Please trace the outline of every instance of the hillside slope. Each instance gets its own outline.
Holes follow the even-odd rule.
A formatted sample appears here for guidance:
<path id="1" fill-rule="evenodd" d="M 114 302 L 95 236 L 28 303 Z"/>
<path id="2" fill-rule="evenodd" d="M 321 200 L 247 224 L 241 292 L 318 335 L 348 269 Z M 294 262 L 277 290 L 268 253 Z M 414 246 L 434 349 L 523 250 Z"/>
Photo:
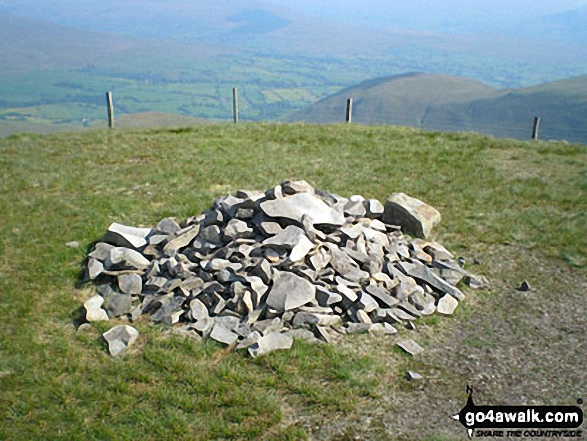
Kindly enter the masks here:
<path id="1" fill-rule="evenodd" d="M 340 122 L 345 114 L 346 99 L 352 97 L 354 101 L 353 110 L 353 121 L 364 124 L 386 124 L 420 126 L 428 106 L 449 103 L 456 103 L 489 97 L 497 93 L 496 90 L 477 81 L 455 77 L 418 73 L 409 74 L 364 81 L 357 85 L 343 90 L 293 115 L 289 120 L 322 123 Z"/>
<path id="2" fill-rule="evenodd" d="M 408 125 L 429 130 L 452 131 L 476 131 L 494 136 L 527 139 L 530 135 L 534 117 L 539 116 L 541 120 L 540 137 L 546 139 L 564 139 L 572 142 L 587 143 L 587 76 L 581 76 L 526 88 L 502 90 L 492 88 L 476 81 L 453 77 L 418 73 L 366 81 L 326 98 L 289 117 L 289 121 L 303 121 L 315 123 L 341 122 L 344 118 L 347 98 L 352 97 L 354 101 L 353 122 L 364 124 Z"/>

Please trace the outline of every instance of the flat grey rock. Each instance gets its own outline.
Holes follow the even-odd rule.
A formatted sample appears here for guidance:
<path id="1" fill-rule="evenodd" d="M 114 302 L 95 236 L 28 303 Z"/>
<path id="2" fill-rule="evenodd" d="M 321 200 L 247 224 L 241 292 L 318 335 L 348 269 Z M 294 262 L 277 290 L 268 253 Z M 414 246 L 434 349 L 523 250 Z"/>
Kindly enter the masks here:
<path id="1" fill-rule="evenodd" d="M 95 246 L 93 252 L 89 253 L 89 257 L 96 259 L 103 262 L 109 257 L 111 249 L 115 246 L 104 242 L 98 242 Z"/>
<path id="2" fill-rule="evenodd" d="M 210 335 L 210 338 L 223 344 L 230 345 L 238 340 L 238 335 L 232 331 L 222 324 L 216 323 Z"/>
<path id="3" fill-rule="evenodd" d="M 280 225 L 279 223 L 275 222 L 268 221 L 264 221 L 260 223 L 258 227 L 265 236 L 273 236 L 280 233 L 283 229 Z"/>
<path id="4" fill-rule="evenodd" d="M 120 247 L 115 247 L 109 250 L 109 255 L 104 263 L 104 267 L 110 270 L 118 266 L 134 268 L 140 270 L 146 270 L 150 265 L 150 261 L 139 252 L 130 248 Z"/>
<path id="5" fill-rule="evenodd" d="M 396 345 L 398 346 L 402 349 L 409 354 L 413 356 L 417 355 L 423 352 L 423 348 L 417 343 L 413 340 L 409 338 L 404 338 L 397 342 Z"/>
<path id="6" fill-rule="evenodd" d="M 372 327 L 372 323 L 371 322 L 367 322 L 353 323 L 351 322 L 346 324 L 346 326 L 345 330 L 347 334 L 354 334 L 365 333 L 369 332 L 370 328 Z"/>
<path id="7" fill-rule="evenodd" d="M 383 215 L 384 211 L 384 206 L 379 200 L 375 199 L 369 199 L 362 202 L 364 206 L 366 211 L 366 217 L 373 219 L 379 218 Z"/>
<path id="8" fill-rule="evenodd" d="M 407 379 L 410 381 L 418 381 L 423 379 L 423 376 L 420 374 L 416 372 L 412 371 L 408 371 L 407 374 Z"/>
<path id="9" fill-rule="evenodd" d="M 366 210 L 363 204 L 363 201 L 355 200 L 357 201 L 349 200 L 345 205 L 343 209 L 345 214 L 351 216 L 358 217 L 358 218 L 366 216 Z"/>
<path id="10" fill-rule="evenodd" d="M 379 285 L 369 285 L 364 289 L 373 297 L 384 307 L 392 307 L 398 304 L 399 300 L 390 295 L 388 290 Z"/>
<path id="11" fill-rule="evenodd" d="M 118 276 L 118 284 L 121 291 L 126 294 L 132 294 L 139 295 L 142 291 L 142 278 L 137 274 L 124 274 Z"/>
<path id="12" fill-rule="evenodd" d="M 149 228 L 138 228 L 124 225 L 117 223 L 113 223 L 109 226 L 103 240 L 108 243 L 122 247 L 129 247 L 137 249 L 147 245 L 147 236 L 153 231 Z"/>
<path id="13" fill-rule="evenodd" d="M 316 286 L 316 299 L 319 305 L 324 307 L 332 305 L 341 302 L 343 298 L 340 294 L 332 292 L 321 286 Z"/>
<path id="14" fill-rule="evenodd" d="M 370 274 L 360 269 L 357 263 L 353 259 L 343 252 L 340 248 L 333 244 L 327 243 L 325 245 L 328 249 L 332 257 L 330 264 L 336 272 L 342 275 L 349 280 L 359 282 L 369 280 Z"/>
<path id="15" fill-rule="evenodd" d="M 71 242 L 67 242 L 66 245 L 69 248 L 77 248 L 81 246 L 80 242 L 76 241 L 69 241 Z"/>
<path id="16" fill-rule="evenodd" d="M 181 228 L 179 224 L 172 218 L 165 218 L 158 223 L 155 229 L 158 231 L 167 235 L 173 234 L 180 230 Z"/>
<path id="17" fill-rule="evenodd" d="M 164 253 L 169 256 L 173 256 L 181 249 L 187 246 L 197 237 L 200 232 L 200 228 L 199 225 L 194 225 L 182 230 L 180 230 L 176 233 L 181 233 L 167 242 L 163 249 Z"/>
<path id="18" fill-rule="evenodd" d="M 92 280 L 96 279 L 104 270 L 104 268 L 103 264 L 99 260 L 92 258 L 90 258 L 88 262 L 88 277 Z"/>
<path id="19" fill-rule="evenodd" d="M 307 280 L 290 272 L 275 271 L 273 277 L 273 285 L 268 295 L 266 302 L 268 306 L 278 311 L 287 311 L 303 305 L 315 299 L 315 286 Z"/>
<path id="20" fill-rule="evenodd" d="M 420 263 L 399 262 L 398 264 L 404 272 L 410 276 L 423 281 L 440 291 L 449 294 L 459 300 L 464 299 L 464 294 L 457 288 L 451 285 L 436 275 L 426 266 Z"/>
<path id="21" fill-rule="evenodd" d="M 372 322 L 371 318 L 369 316 L 366 311 L 362 310 L 357 310 L 356 313 L 356 317 L 358 322 L 361 323 L 371 324 Z"/>
<path id="22" fill-rule="evenodd" d="M 256 331 L 253 331 L 246 337 L 237 343 L 236 349 L 244 349 L 249 347 L 257 343 L 260 338 L 262 337 L 260 333 Z"/>
<path id="23" fill-rule="evenodd" d="M 343 225 L 345 221 L 343 215 L 339 212 L 330 207 L 317 196 L 307 193 L 299 193 L 280 199 L 269 200 L 261 203 L 260 207 L 266 215 L 276 218 L 287 218 L 301 223 L 303 215 L 307 215 L 311 217 L 313 225 L 319 224 L 322 225 L 339 226 Z"/>
<path id="24" fill-rule="evenodd" d="M 322 314 L 302 311 L 297 313 L 293 319 L 292 324 L 295 327 L 309 325 L 334 326 L 341 324 L 342 320 L 340 316 L 336 315 Z"/>
<path id="25" fill-rule="evenodd" d="M 489 287 L 489 282 L 486 277 L 482 276 L 477 276 L 472 274 L 468 274 L 464 277 L 464 281 L 470 288 L 475 289 L 488 289 Z"/>
<path id="26" fill-rule="evenodd" d="M 282 191 L 286 195 L 292 195 L 298 193 L 308 193 L 312 194 L 316 191 L 311 185 L 304 180 L 298 181 L 286 181 L 281 184 Z"/>
<path id="27" fill-rule="evenodd" d="M 104 296 L 104 307 L 108 313 L 109 317 L 113 318 L 120 317 L 131 312 L 132 308 L 132 303 L 133 299 L 130 295 L 120 294 L 112 291 Z"/>
<path id="28" fill-rule="evenodd" d="M 226 239 L 234 241 L 241 238 L 250 238 L 254 236 L 254 231 L 248 225 L 245 221 L 238 219 L 231 219 L 226 226 L 223 233 Z"/>
<path id="29" fill-rule="evenodd" d="M 129 325 L 118 325 L 103 334 L 103 337 L 108 344 L 109 353 L 113 356 L 118 356 L 125 352 L 136 341 L 139 336 L 139 333 L 136 329 Z"/>
<path id="30" fill-rule="evenodd" d="M 293 344 L 293 337 L 285 333 L 271 332 L 262 336 L 254 345 L 250 346 L 248 350 L 250 355 L 255 358 L 276 350 L 285 350 L 290 349 Z"/>
<path id="31" fill-rule="evenodd" d="M 208 309 L 204 303 L 198 299 L 193 299 L 190 303 L 190 308 L 192 319 L 195 321 L 197 321 L 209 318 L 209 313 Z"/>
<path id="32" fill-rule="evenodd" d="M 360 294 L 359 300 L 357 306 L 362 309 L 365 313 L 369 313 L 374 311 L 379 308 L 379 304 L 373 297 L 366 293 L 363 290 Z"/>
<path id="33" fill-rule="evenodd" d="M 290 225 L 274 236 L 263 241 L 263 245 L 272 245 L 281 246 L 291 250 L 290 259 L 293 263 L 302 260 L 314 246 L 314 245 L 307 237 L 302 229 L 292 225 Z"/>
<path id="34" fill-rule="evenodd" d="M 358 299 L 358 294 L 352 289 L 347 286 L 342 284 L 339 284 L 335 286 L 336 290 L 346 299 L 351 302 L 356 302 Z"/>
<path id="35" fill-rule="evenodd" d="M 434 208 L 418 199 L 408 196 L 403 193 L 394 193 L 387 198 L 382 219 L 385 223 L 400 226 L 404 232 L 418 237 L 425 238 L 429 237 L 433 227 L 440 222 L 441 218 L 440 213 Z"/>
<path id="36" fill-rule="evenodd" d="M 103 309 L 101 307 L 105 300 L 99 295 L 95 295 L 84 303 L 86 321 L 90 322 L 101 321 L 105 321 L 109 319 L 107 312 Z"/>
<path id="37" fill-rule="evenodd" d="M 437 307 L 437 313 L 444 315 L 452 315 L 457 307 L 459 302 L 452 296 L 448 294 L 439 299 Z"/>

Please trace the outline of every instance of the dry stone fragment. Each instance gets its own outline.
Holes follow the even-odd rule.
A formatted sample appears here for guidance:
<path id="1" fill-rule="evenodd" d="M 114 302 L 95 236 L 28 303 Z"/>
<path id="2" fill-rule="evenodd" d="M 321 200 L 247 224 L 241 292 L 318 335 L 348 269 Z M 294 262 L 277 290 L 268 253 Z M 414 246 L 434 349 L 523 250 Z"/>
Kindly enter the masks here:
<path id="1" fill-rule="evenodd" d="M 170 240 L 166 244 L 163 249 L 164 253 L 169 256 L 173 256 L 181 249 L 189 245 L 200 232 L 200 228 L 199 225 L 193 225 L 177 232 L 181 234 Z"/>
<path id="2" fill-rule="evenodd" d="M 104 270 L 104 266 L 103 265 L 99 260 L 92 258 L 90 258 L 88 264 L 88 277 L 92 280 L 96 279 Z"/>
<path id="3" fill-rule="evenodd" d="M 214 327 L 209 337 L 214 340 L 227 345 L 231 345 L 233 343 L 238 340 L 238 335 L 232 331 L 222 324 L 217 323 Z"/>
<path id="4" fill-rule="evenodd" d="M 364 206 L 366 211 L 366 217 L 373 219 L 379 218 L 383 215 L 384 211 L 384 206 L 379 200 L 375 199 L 369 199 L 362 202 Z"/>
<path id="5" fill-rule="evenodd" d="M 248 350 L 250 355 L 254 358 L 264 355 L 272 351 L 279 350 L 285 350 L 290 349 L 293 344 L 293 337 L 287 333 L 269 332 L 259 339 L 254 345 L 250 346 Z"/>
<path id="6" fill-rule="evenodd" d="M 313 225 L 319 224 L 320 225 L 339 226 L 343 225 L 345 221 L 343 215 L 330 207 L 319 198 L 314 195 L 307 193 L 297 193 L 297 194 L 279 199 L 265 201 L 260 204 L 260 207 L 266 215 L 276 218 L 287 218 L 301 223 L 303 215 L 309 215 L 312 219 Z"/>
<path id="7" fill-rule="evenodd" d="M 291 262 L 296 262 L 302 260 L 313 247 L 314 245 L 307 237 L 302 229 L 292 225 L 291 225 L 282 231 L 274 236 L 267 239 L 262 243 L 265 245 L 271 245 L 282 246 L 287 249 L 291 249 L 290 258 Z"/>
<path id="8" fill-rule="evenodd" d="M 89 258 L 90 257 L 103 262 L 108 258 L 110 254 L 110 250 L 114 248 L 114 245 L 109 244 L 104 242 L 98 242 L 95 246 L 94 250 L 89 254 Z"/>
<path id="9" fill-rule="evenodd" d="M 357 310 L 356 313 L 356 317 L 358 322 L 361 323 L 365 323 L 369 324 L 373 322 L 365 310 Z"/>
<path id="10" fill-rule="evenodd" d="M 104 237 L 104 241 L 108 243 L 122 247 L 129 247 L 137 249 L 147 245 L 147 236 L 153 231 L 149 228 L 139 228 L 127 226 L 113 222 L 109 227 Z"/>
<path id="11" fill-rule="evenodd" d="M 180 225 L 172 218 L 165 218 L 158 223 L 155 229 L 158 231 L 167 235 L 173 234 L 181 229 Z M 151 245 L 154 243 L 150 241 Z"/>
<path id="12" fill-rule="evenodd" d="M 340 294 L 332 292 L 321 286 L 316 286 L 316 298 L 320 306 L 329 306 L 338 303 L 342 301 L 342 297 Z"/>
<path id="13" fill-rule="evenodd" d="M 121 291 L 126 294 L 140 294 L 142 291 L 142 281 L 141 277 L 137 274 L 124 274 L 118 276 L 118 283 Z"/>
<path id="14" fill-rule="evenodd" d="M 433 226 L 439 223 L 441 219 L 440 213 L 434 208 L 415 198 L 408 196 L 403 193 L 395 193 L 387 198 L 382 219 L 386 223 L 400 226 L 404 232 L 418 237 L 425 238 L 429 237 Z"/>
<path id="15" fill-rule="evenodd" d="M 107 314 L 105 310 L 101 308 L 102 304 L 104 303 L 104 299 L 100 295 L 95 295 L 84 303 L 84 307 L 87 314 L 85 314 L 87 322 L 104 321 L 109 319 Z"/>
<path id="16" fill-rule="evenodd" d="M 282 232 L 283 228 L 276 222 L 265 221 L 260 223 L 258 227 L 261 232 L 266 236 L 273 236 L 278 234 Z"/>
<path id="17" fill-rule="evenodd" d="M 254 236 L 254 232 L 252 228 L 249 227 L 247 223 L 241 220 L 237 219 L 231 219 L 226 226 L 223 233 L 225 238 L 232 241 L 243 238 L 249 238 Z"/>
<path id="18" fill-rule="evenodd" d="M 407 379 L 410 381 L 418 381 L 423 379 L 423 376 L 420 374 L 413 371 L 408 371 L 407 374 Z"/>
<path id="19" fill-rule="evenodd" d="M 476 276 L 471 274 L 467 274 L 464 278 L 464 280 L 465 284 L 466 284 L 473 289 L 488 289 L 489 287 L 489 283 L 487 279 L 483 276 Z"/>
<path id="20" fill-rule="evenodd" d="M 365 292 L 364 291 L 360 293 L 360 298 L 358 302 L 358 307 L 362 309 L 365 313 L 369 313 L 374 311 L 379 308 L 379 305 L 375 299 L 371 296 Z"/>
<path id="21" fill-rule="evenodd" d="M 451 295 L 448 294 L 439 299 L 437 307 L 437 313 L 444 315 L 453 315 L 454 311 L 458 305 L 458 301 Z"/>
<path id="22" fill-rule="evenodd" d="M 139 333 L 136 329 L 129 325 L 118 325 L 103 334 L 103 337 L 108 344 L 109 353 L 113 356 L 118 356 L 124 353 L 136 340 L 139 336 Z"/>
<path id="23" fill-rule="evenodd" d="M 422 264 L 403 262 L 397 263 L 407 275 L 416 278 L 425 282 L 436 289 L 442 292 L 447 293 L 459 300 L 464 299 L 464 294 L 457 288 L 449 284 L 437 276 L 426 266 Z"/>
<path id="24" fill-rule="evenodd" d="M 409 354 L 413 356 L 417 355 L 423 352 L 423 348 L 417 343 L 413 340 L 408 338 L 407 339 L 403 339 L 397 342 L 396 345 L 398 346 Z"/>
<path id="25" fill-rule="evenodd" d="M 268 295 L 266 302 L 268 306 L 278 311 L 287 311 L 303 305 L 315 299 L 315 286 L 307 280 L 290 272 L 275 271 L 273 275 L 273 285 Z"/>
<path id="26" fill-rule="evenodd" d="M 288 195 L 292 195 L 296 193 L 307 193 L 314 194 L 315 191 L 313 187 L 304 180 L 298 181 L 286 181 L 281 184 L 282 190 L 284 194 Z"/>

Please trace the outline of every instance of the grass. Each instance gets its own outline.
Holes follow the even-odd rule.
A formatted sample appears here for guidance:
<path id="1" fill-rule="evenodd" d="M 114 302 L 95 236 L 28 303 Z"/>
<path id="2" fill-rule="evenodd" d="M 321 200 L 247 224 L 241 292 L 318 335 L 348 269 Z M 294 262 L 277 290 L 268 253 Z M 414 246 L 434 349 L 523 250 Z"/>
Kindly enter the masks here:
<path id="1" fill-rule="evenodd" d="M 393 412 L 365 424 L 361 419 L 366 410 L 384 406 L 389 393 L 417 393 L 418 388 L 402 380 L 407 368 L 432 372 L 427 358 L 413 359 L 393 349 L 393 339 L 353 337 L 336 346 L 295 344 L 294 349 L 253 360 L 242 353 L 226 352 L 214 343 L 180 338 L 164 328 L 139 322 L 140 340 L 121 360 L 110 359 L 99 336 L 113 323 L 101 323 L 84 332 L 76 332 L 72 320 L 90 288 L 76 289 L 81 264 L 90 243 L 100 238 L 111 222 L 151 226 L 165 216 L 188 217 L 210 206 L 216 197 L 239 188 L 266 189 L 287 178 L 304 179 L 316 186 L 345 195 L 359 194 L 384 200 L 389 193 L 402 191 L 438 207 L 444 219 L 434 232 L 436 238 L 458 256 L 485 256 L 475 271 L 489 276 L 492 281 L 521 279 L 533 267 L 526 255 L 545 256 L 563 273 L 568 270 L 584 281 L 587 252 L 587 147 L 557 143 L 535 143 L 493 139 L 472 134 L 446 134 L 388 127 L 245 124 L 211 124 L 175 129 L 140 129 L 42 135 L 21 134 L 0 141 L 0 208 L 3 233 L 0 251 L 0 439 L 260 439 L 303 439 L 314 435 L 334 421 L 349 438 L 362 434 L 385 440 L 394 424 Z M 418 324 L 424 348 L 432 336 L 466 324 L 486 302 L 500 302 L 499 292 L 475 295 L 466 290 L 468 297 L 453 318 L 429 318 Z M 462 397 L 452 386 L 463 380 L 458 373 L 446 373 L 443 392 L 448 397 Z M 465 339 L 472 351 L 495 347 L 491 335 Z M 561 291 L 573 286 L 544 272 L 540 285 Z M 436 427 L 424 435 L 414 428 L 404 436 L 444 439 L 446 434 Z M 529 306 L 518 296 L 508 312 L 523 311 Z M 76 240 L 83 246 L 69 249 L 65 243 Z M 512 330 L 525 323 L 512 317 Z M 510 249 L 505 259 L 496 249 Z M 391 402 L 390 412 L 401 404 Z"/>

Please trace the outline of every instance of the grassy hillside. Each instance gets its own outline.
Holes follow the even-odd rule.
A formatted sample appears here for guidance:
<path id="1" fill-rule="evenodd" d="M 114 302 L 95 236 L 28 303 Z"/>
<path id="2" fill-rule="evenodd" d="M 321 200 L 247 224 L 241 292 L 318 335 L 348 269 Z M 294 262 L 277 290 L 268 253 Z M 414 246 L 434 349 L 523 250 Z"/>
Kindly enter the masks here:
<path id="1" fill-rule="evenodd" d="M 377 79 L 361 83 L 320 101 L 304 111 L 297 112 L 289 119 L 321 123 L 341 121 L 344 117 L 347 96 L 354 98 L 353 121 L 364 124 L 408 125 L 429 130 L 456 131 L 475 131 L 500 137 L 526 139 L 530 136 L 534 117 L 541 117 L 540 136 L 545 139 L 567 140 L 587 144 L 587 75 L 520 89 L 494 89 L 475 81 L 460 78 L 426 74 L 412 74 L 394 77 Z"/>
<path id="2" fill-rule="evenodd" d="M 367 124 L 386 124 L 420 126 L 426 114 L 428 107 L 453 102 L 459 103 L 491 96 L 495 94 L 496 90 L 480 82 L 462 78 L 419 73 L 401 75 L 365 81 L 355 86 L 343 90 L 314 104 L 308 108 L 291 116 L 292 121 L 300 120 L 317 123 L 341 122 L 344 118 L 347 98 L 354 98 L 353 113 L 353 120 L 358 123 Z"/>
<path id="3" fill-rule="evenodd" d="M 587 146 L 502 140 L 471 134 L 446 134 L 391 127 L 248 124 L 209 124 L 183 128 L 95 131 L 47 135 L 16 135 L 0 141 L 0 208 L 4 233 L 0 245 L 0 439 L 310 439 L 460 439 L 466 436 L 462 427 L 447 416 L 463 408 L 467 383 L 475 387 L 477 404 L 575 404 L 576 398 L 587 396 L 584 353 L 578 349 L 587 337 L 587 229 Z M 111 324 L 97 323 L 86 331 L 75 331 L 76 311 L 92 291 L 78 281 L 82 262 L 92 242 L 100 238 L 111 222 L 151 226 L 167 215 L 182 219 L 209 207 L 216 197 L 240 188 L 266 189 L 288 178 L 305 179 L 315 186 L 345 195 L 360 194 L 381 199 L 399 190 L 438 207 L 443 218 L 433 237 L 467 262 L 468 269 L 489 279 L 492 290 L 478 293 L 462 287 L 467 297 L 453 317 L 439 317 L 419 322 L 417 331 L 400 330 L 400 335 L 415 338 L 427 351 L 413 359 L 394 349 L 395 337 L 356 336 L 343 339 L 338 345 L 310 346 L 296 343 L 293 350 L 251 360 L 242 353 L 226 352 L 216 344 L 174 336 L 168 328 L 139 321 L 140 341 L 119 361 L 109 357 L 100 336 Z M 415 384 L 404 379 L 408 369 L 421 373 L 425 379 Z M 526 278 L 532 291 L 520 292 L 515 289 Z M 69 241 L 79 241 L 79 249 L 65 246 Z"/>
<path id="4" fill-rule="evenodd" d="M 565 140 L 587 144 L 587 75 L 527 88 L 503 91 L 496 96 L 484 99 L 477 99 L 461 103 L 450 103 L 430 108 L 420 127 L 431 130 L 472 130 L 497 136 L 527 139 L 531 132 L 531 124 L 535 116 L 541 116 L 540 136 L 545 139 Z"/>

